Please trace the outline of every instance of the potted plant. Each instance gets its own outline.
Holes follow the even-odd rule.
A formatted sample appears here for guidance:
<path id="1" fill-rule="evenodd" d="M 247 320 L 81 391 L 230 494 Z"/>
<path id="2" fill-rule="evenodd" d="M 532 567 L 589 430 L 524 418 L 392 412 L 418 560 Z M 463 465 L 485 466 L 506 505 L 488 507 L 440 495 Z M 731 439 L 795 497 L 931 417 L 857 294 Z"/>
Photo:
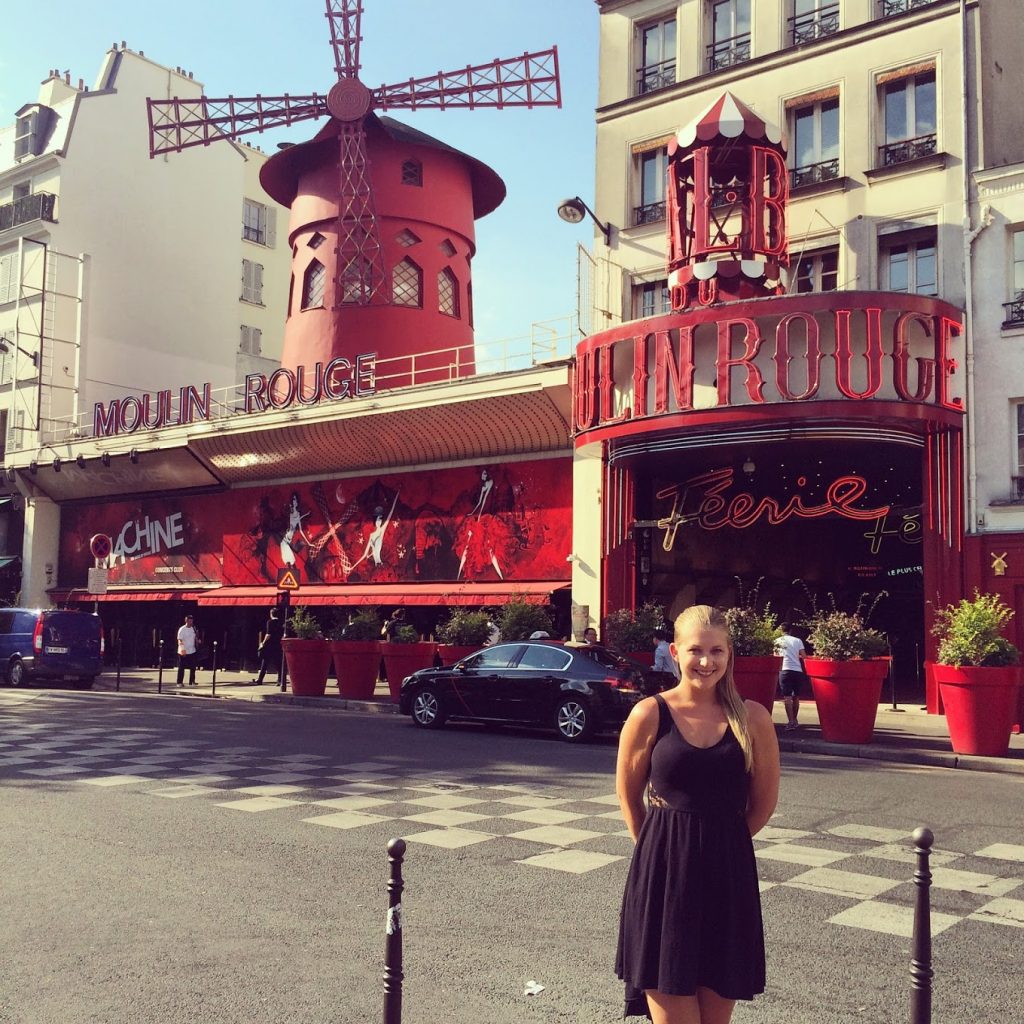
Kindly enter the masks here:
<path id="1" fill-rule="evenodd" d="M 402 680 L 416 670 L 432 666 L 438 644 L 422 640 L 416 628 L 408 623 L 399 626 L 391 632 L 391 639 L 380 643 L 380 649 L 383 655 L 390 694 L 393 700 L 397 702 L 399 698 Z"/>
<path id="2" fill-rule="evenodd" d="M 553 625 L 547 612 L 542 606 L 528 603 L 522 597 L 517 597 L 502 605 L 498 612 L 496 619 L 501 641 L 506 642 L 527 639 L 536 632 L 542 632 L 553 635 Z"/>
<path id="3" fill-rule="evenodd" d="M 734 656 L 733 667 L 734 682 L 741 697 L 761 703 L 769 712 L 773 711 L 782 659 L 775 654 L 775 645 L 782 632 L 777 617 L 771 610 L 770 603 L 758 610 L 759 579 L 752 591 L 744 596 L 742 583 L 739 579 L 739 604 L 725 611 Z"/>
<path id="4" fill-rule="evenodd" d="M 465 658 L 484 645 L 490 639 L 494 626 L 487 611 L 456 608 L 451 611 L 449 619 L 439 627 L 436 634 L 439 641 L 438 653 L 444 665 L 451 665 Z"/>
<path id="5" fill-rule="evenodd" d="M 932 633 L 940 640 L 933 670 L 944 707 L 953 750 L 960 753 L 1003 757 L 1008 752 L 1010 735 L 1016 717 L 1018 689 L 1020 684 L 1019 650 L 1001 634 L 1015 613 L 998 595 L 975 591 L 973 599 L 965 599 L 937 611 Z"/>
<path id="6" fill-rule="evenodd" d="M 331 632 L 330 646 L 338 683 L 339 694 L 345 699 L 369 699 L 373 697 L 379 672 L 380 660 L 380 637 L 382 621 L 376 608 L 367 606 L 354 615 L 350 615 L 345 623 L 337 622 Z"/>
<path id="7" fill-rule="evenodd" d="M 318 619 L 306 607 L 298 607 L 286 622 L 287 633 L 282 642 L 292 693 L 299 696 L 324 696 L 328 674 L 331 664 L 331 652 L 329 643 L 324 639 Z"/>
<path id="8" fill-rule="evenodd" d="M 652 602 L 646 602 L 638 609 L 619 609 L 609 613 L 605 620 L 602 635 L 606 645 L 621 653 L 629 655 L 631 659 L 649 666 L 653 664 L 653 652 L 656 631 L 665 626 L 665 613 L 662 605 Z"/>
<path id="9" fill-rule="evenodd" d="M 881 590 L 865 613 L 863 594 L 854 612 L 844 612 L 837 607 L 833 595 L 829 595 L 831 608 L 820 609 L 812 602 L 813 611 L 803 622 L 814 654 L 804 658 L 804 667 L 811 681 L 823 738 L 830 742 L 855 744 L 871 742 L 883 682 L 889 669 L 888 642 L 884 634 L 866 625 L 878 602 L 888 594 Z"/>

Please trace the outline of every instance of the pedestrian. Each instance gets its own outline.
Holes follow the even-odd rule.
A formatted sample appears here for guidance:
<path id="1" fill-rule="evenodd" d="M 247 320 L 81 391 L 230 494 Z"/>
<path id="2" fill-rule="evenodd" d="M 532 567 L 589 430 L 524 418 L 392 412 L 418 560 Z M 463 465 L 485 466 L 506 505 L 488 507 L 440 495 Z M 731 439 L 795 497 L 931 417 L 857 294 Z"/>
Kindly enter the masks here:
<path id="1" fill-rule="evenodd" d="M 728 1024 L 736 999 L 749 1000 L 765 989 L 764 944 L 757 871 L 752 838 L 768 821 L 776 806 L 780 772 L 777 740 L 770 714 L 758 702 L 741 700 L 733 681 L 733 654 L 725 615 L 718 609 L 703 605 L 689 608 L 677 618 L 671 652 L 680 669 L 680 682 L 668 691 L 638 702 L 620 733 L 616 786 L 624 821 L 635 845 L 622 903 L 615 973 L 626 983 L 626 1016 L 649 1016 L 655 1024 Z"/>
<path id="2" fill-rule="evenodd" d="M 177 631 L 177 649 L 178 661 L 176 686 L 180 687 L 184 685 L 184 674 L 187 667 L 189 671 L 189 686 L 197 685 L 195 681 L 197 657 L 197 632 L 193 624 L 193 619 L 192 615 L 187 615 L 182 626 Z"/>
<path id="3" fill-rule="evenodd" d="M 799 729 L 798 718 L 801 692 L 807 679 L 803 663 L 806 652 L 803 642 L 797 637 L 790 634 L 788 624 L 782 622 L 781 627 L 783 634 L 775 642 L 776 655 L 783 658 L 779 678 L 779 689 L 782 694 L 787 716 L 787 723 L 783 730 L 789 732 Z"/>
<path id="4" fill-rule="evenodd" d="M 389 642 L 394 642 L 397 635 L 402 627 L 406 625 L 404 608 L 398 608 L 385 623 L 381 631 L 382 638 Z"/>
<path id="5" fill-rule="evenodd" d="M 588 627 L 584 630 L 583 639 L 586 644 L 592 646 L 599 644 L 597 630 L 593 627 Z"/>
<path id="6" fill-rule="evenodd" d="M 655 632 L 655 641 L 653 670 L 669 674 L 676 683 L 680 677 L 679 667 L 671 652 L 670 645 L 672 634 L 667 627 L 659 627 Z"/>
<path id="7" fill-rule="evenodd" d="M 282 653 L 281 642 L 283 635 L 283 623 L 279 617 L 279 610 L 275 607 L 270 609 L 268 619 L 265 626 L 263 638 L 257 650 L 260 661 L 258 676 L 251 681 L 251 685 L 262 685 L 268 669 L 272 669 L 278 681 L 280 680 L 280 670 Z"/>

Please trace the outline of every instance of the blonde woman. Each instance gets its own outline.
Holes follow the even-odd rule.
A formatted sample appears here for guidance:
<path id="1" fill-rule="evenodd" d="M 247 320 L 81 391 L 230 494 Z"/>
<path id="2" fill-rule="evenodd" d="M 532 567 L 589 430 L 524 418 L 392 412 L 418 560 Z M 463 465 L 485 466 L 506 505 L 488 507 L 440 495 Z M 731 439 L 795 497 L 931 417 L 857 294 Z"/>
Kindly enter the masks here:
<path id="1" fill-rule="evenodd" d="M 759 703 L 740 699 L 733 682 L 733 654 L 723 612 L 705 605 L 689 608 L 676 619 L 671 653 L 681 672 L 677 686 L 637 704 L 620 733 L 616 787 L 625 822 L 636 844 L 622 903 L 616 972 L 626 985 L 626 1016 L 648 1015 L 655 1024 L 729 1024 L 736 999 L 748 1000 L 765 989 L 764 944 L 753 837 L 770 819 L 777 802 L 780 770 L 777 739 L 770 715 Z"/>

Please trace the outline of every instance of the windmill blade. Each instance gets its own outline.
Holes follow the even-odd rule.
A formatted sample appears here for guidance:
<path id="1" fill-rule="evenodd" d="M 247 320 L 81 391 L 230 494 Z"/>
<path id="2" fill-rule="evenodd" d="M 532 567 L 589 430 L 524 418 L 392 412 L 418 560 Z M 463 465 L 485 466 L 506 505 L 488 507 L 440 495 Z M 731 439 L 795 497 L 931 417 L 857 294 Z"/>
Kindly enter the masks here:
<path id="1" fill-rule="evenodd" d="M 340 174 L 336 261 L 336 311 L 344 304 L 368 305 L 376 299 L 385 303 L 388 298 L 386 291 L 387 276 L 373 196 L 363 123 L 362 119 L 355 121 L 339 122 L 339 168 Z M 341 319 L 335 315 L 336 325 Z"/>
<path id="2" fill-rule="evenodd" d="M 242 97 L 183 99 L 147 100 L 150 134 L 150 158 L 165 152 L 178 152 L 184 149 L 292 124 L 301 121 L 320 118 L 328 115 L 327 98 L 315 93 L 307 96 Z"/>
<path id="3" fill-rule="evenodd" d="M 373 92 L 374 107 L 378 109 L 456 108 L 561 106 L 561 98 L 557 46 L 547 50 L 447 72 L 392 85 L 383 85 Z"/>
<path id="4" fill-rule="evenodd" d="M 361 18 L 363 11 L 362 0 L 326 0 L 326 16 L 330 26 L 332 47 L 335 55 L 335 67 L 339 78 L 346 77 L 355 78 L 360 68 Z"/>

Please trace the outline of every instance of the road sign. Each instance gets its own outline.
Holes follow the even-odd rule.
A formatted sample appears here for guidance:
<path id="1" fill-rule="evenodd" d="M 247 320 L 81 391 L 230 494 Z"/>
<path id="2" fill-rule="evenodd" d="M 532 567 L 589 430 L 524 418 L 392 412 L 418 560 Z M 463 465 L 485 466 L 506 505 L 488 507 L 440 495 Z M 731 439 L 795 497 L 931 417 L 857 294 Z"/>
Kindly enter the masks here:
<path id="1" fill-rule="evenodd" d="M 105 560 L 110 554 L 112 550 L 112 541 L 109 535 L 103 534 L 95 534 L 90 541 L 90 549 L 94 558 L 101 560 Z"/>
<path id="2" fill-rule="evenodd" d="M 88 580 L 87 589 L 89 594 L 106 594 L 108 586 L 109 570 L 106 568 L 92 567 L 88 569 Z"/>
<path id="3" fill-rule="evenodd" d="M 299 590 L 300 586 L 298 571 L 295 567 L 286 567 L 278 570 L 277 579 L 277 589 L 287 591 L 295 591 Z"/>

